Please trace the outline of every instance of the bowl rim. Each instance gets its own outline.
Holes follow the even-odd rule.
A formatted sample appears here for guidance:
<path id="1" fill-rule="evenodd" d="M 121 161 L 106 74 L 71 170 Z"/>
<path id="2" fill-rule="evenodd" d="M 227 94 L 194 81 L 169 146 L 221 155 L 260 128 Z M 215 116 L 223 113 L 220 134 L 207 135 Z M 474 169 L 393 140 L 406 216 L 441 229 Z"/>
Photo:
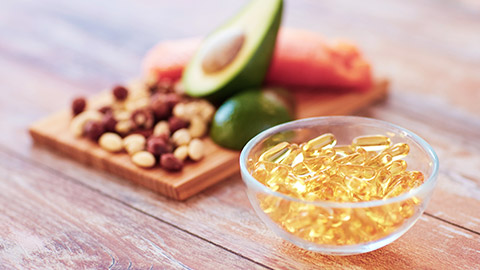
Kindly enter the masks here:
<path id="1" fill-rule="evenodd" d="M 433 148 L 423 139 L 414 133 L 397 125 L 385 121 L 367 117 L 353 116 L 324 116 L 320 117 L 314 117 L 301 119 L 288 122 L 272 127 L 260 133 L 253 138 L 246 144 L 241 152 L 239 160 L 241 173 L 243 181 L 247 184 L 247 189 L 250 183 L 265 193 L 279 197 L 288 200 L 321 207 L 340 208 L 360 208 L 380 206 L 397 202 L 403 201 L 416 195 L 424 190 L 429 188 L 433 189 L 437 179 L 439 167 L 439 160 Z M 408 136 L 422 147 L 433 162 L 432 172 L 427 180 L 420 186 L 398 196 L 383 200 L 376 200 L 360 202 L 343 202 L 321 201 L 310 201 L 297 198 L 272 190 L 267 187 L 254 178 L 247 169 L 246 165 L 248 156 L 250 152 L 259 142 L 268 137 L 277 133 L 294 128 L 298 128 L 307 127 L 320 121 L 325 121 L 329 119 L 336 119 L 340 121 L 343 119 L 368 121 L 371 123 L 378 124 L 402 131 Z"/>

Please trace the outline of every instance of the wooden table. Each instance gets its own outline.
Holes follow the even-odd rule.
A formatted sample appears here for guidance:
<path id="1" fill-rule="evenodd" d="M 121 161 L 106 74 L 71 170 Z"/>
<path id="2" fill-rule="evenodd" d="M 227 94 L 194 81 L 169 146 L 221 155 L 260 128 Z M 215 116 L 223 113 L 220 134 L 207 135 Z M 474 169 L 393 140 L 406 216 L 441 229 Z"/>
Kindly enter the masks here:
<path id="1" fill-rule="evenodd" d="M 245 188 L 238 174 L 184 202 L 172 201 L 118 178 L 85 166 L 33 144 L 26 130 L 30 123 L 68 106 L 74 96 L 92 94 L 139 75 L 141 58 L 146 50 L 160 40 L 206 34 L 241 7 L 245 1 L 224 0 L 178 1 L 165 0 L 35 1 L 1 0 L 0 9 L 0 183 L 0 268 L 37 268 L 190 269 L 274 268 L 291 269 L 332 268 L 373 269 L 480 269 L 480 87 L 480 6 L 476 1 L 432 0 L 410 1 L 382 0 L 348 1 L 287 0 L 284 25 L 312 29 L 330 37 L 346 37 L 357 42 L 373 62 L 377 76 L 388 76 L 392 81 L 392 93 L 387 101 L 365 110 L 358 114 L 385 120 L 406 127 L 427 140 L 438 153 L 441 166 L 438 185 L 425 213 L 411 230 L 393 244 L 368 254 L 344 257 L 324 256 L 303 250 L 284 242 L 265 227 L 253 212 L 245 193 Z"/>

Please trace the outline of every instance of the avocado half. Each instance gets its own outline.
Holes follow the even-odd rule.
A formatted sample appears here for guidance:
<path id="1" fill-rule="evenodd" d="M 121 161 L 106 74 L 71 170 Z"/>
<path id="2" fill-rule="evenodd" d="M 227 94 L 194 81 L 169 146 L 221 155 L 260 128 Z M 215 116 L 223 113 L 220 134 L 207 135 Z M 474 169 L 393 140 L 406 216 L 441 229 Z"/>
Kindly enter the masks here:
<path id="1" fill-rule="evenodd" d="M 253 87 L 257 87 L 261 85 L 266 75 L 274 51 L 277 34 L 281 21 L 283 5 L 283 0 L 253 0 L 238 14 L 207 37 L 197 51 L 193 58 L 187 66 L 182 79 L 187 94 L 194 97 L 200 97 L 208 99 L 215 103 L 220 103 L 240 90 Z M 226 46 L 229 51 L 227 60 L 220 63 L 220 68 L 210 70 L 205 68 L 205 62 L 215 54 L 220 54 L 220 59 Z M 228 44 L 232 40 L 236 41 L 235 45 Z"/>

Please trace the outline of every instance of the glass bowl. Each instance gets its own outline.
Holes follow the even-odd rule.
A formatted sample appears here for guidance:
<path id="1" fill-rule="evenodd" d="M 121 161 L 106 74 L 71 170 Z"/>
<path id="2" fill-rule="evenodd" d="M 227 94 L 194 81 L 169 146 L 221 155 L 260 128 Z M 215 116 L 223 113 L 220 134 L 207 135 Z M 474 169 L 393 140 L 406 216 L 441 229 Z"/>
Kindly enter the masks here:
<path id="1" fill-rule="evenodd" d="M 413 226 L 425 209 L 436 183 L 439 165 L 437 156 L 431 146 L 421 138 L 408 130 L 386 122 L 369 118 L 350 116 L 330 116 L 298 120 L 275 126 L 261 133 L 249 141 L 242 151 L 240 158 L 241 176 L 247 187 L 248 198 L 256 212 L 264 223 L 280 237 L 304 249 L 325 254 L 338 255 L 350 255 L 368 252 L 382 247 L 397 239 Z M 398 196 L 381 200 L 357 202 L 307 201 L 274 191 L 255 179 L 251 173 L 251 160 L 256 160 L 267 149 L 283 141 L 300 144 L 325 133 L 331 133 L 335 135 L 338 145 L 350 144 L 356 136 L 385 135 L 390 137 L 392 144 L 403 142 L 410 146 L 409 154 L 403 158 L 408 164 L 407 170 L 416 170 L 423 173 L 425 181 L 420 186 Z"/>

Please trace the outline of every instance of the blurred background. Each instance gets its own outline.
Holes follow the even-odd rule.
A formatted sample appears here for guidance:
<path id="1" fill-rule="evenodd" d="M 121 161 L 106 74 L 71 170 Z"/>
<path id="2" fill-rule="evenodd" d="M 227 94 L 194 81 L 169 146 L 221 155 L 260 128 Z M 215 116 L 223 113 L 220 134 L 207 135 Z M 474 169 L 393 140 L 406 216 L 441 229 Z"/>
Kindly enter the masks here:
<path id="1" fill-rule="evenodd" d="M 57 1 L 53 0 L 35 1 L 2 0 L 0 4 L 0 48 L 2 76 L 18 76 L 18 83 L 32 85 L 32 90 L 42 90 L 35 82 L 35 78 L 21 74 L 8 72 L 9 66 L 13 64 L 40 70 L 62 80 L 53 82 L 61 87 L 75 88 L 64 93 L 69 97 L 56 96 L 52 111 L 67 106 L 71 96 L 78 94 L 91 94 L 139 75 L 141 60 L 147 50 L 159 41 L 207 34 L 241 8 L 248 0 L 206 0 L 198 1 L 176 0 L 143 0 Z M 393 83 L 393 94 L 399 91 L 405 94 L 412 92 L 418 93 L 418 98 L 435 93 L 437 102 L 455 106 L 462 102 L 462 109 L 479 116 L 480 84 L 480 2 L 469 0 L 450 0 L 440 1 L 432 0 L 410 1 L 384 0 L 348 1 L 286 0 L 283 26 L 302 28 L 316 31 L 328 38 L 339 37 L 354 41 L 372 62 L 376 76 L 389 77 Z M 465 102 L 465 96 L 470 96 L 470 101 Z"/>

